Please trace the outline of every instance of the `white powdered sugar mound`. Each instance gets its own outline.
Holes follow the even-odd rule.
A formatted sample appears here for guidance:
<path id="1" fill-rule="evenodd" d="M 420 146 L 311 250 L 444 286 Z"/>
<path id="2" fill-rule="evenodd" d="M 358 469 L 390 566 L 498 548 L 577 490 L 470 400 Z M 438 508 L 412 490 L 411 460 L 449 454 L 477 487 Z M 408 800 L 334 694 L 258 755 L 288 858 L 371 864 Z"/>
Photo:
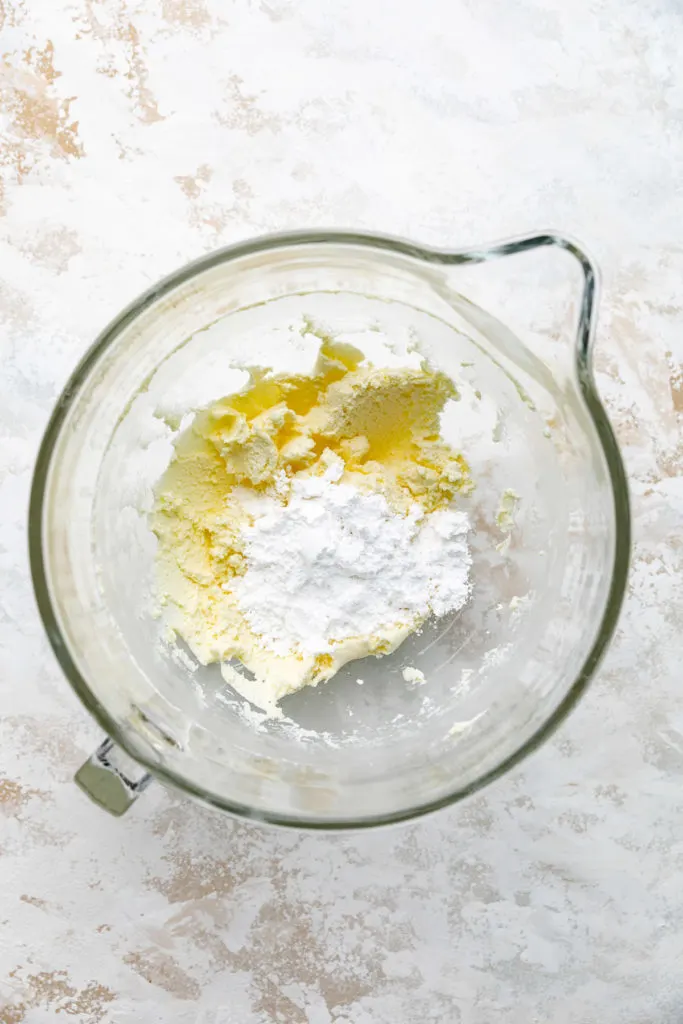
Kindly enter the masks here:
<path id="1" fill-rule="evenodd" d="M 277 654 L 325 652 L 334 643 L 358 636 L 384 635 L 402 627 L 416 627 L 431 614 L 442 615 L 462 607 L 470 594 L 469 573 L 471 559 L 467 543 L 469 520 L 463 512 L 444 510 L 426 513 L 416 504 L 405 516 L 394 511 L 380 493 L 365 493 L 337 480 L 341 470 L 334 465 L 323 477 L 295 478 L 287 505 L 274 502 L 271 510 L 256 516 L 253 525 L 243 528 L 247 572 L 236 580 L 233 591 L 253 631 Z"/>

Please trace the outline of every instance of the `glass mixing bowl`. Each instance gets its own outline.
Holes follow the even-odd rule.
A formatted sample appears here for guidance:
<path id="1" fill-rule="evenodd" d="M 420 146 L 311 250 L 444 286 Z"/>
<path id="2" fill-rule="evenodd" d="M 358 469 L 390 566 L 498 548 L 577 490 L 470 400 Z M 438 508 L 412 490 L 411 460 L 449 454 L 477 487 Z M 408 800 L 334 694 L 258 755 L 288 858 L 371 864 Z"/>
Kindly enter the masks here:
<path id="1" fill-rule="evenodd" d="M 76 776 L 81 785 L 107 809 L 121 814 L 153 775 L 220 809 L 277 824 L 331 828 L 358 827 L 403 820 L 459 800 L 505 772 L 547 737 L 584 691 L 614 630 L 625 587 L 629 550 L 629 507 L 624 470 L 608 419 L 597 395 L 590 362 L 597 275 L 577 245 L 555 235 L 541 235 L 473 251 L 436 251 L 387 237 L 327 231 L 264 237 L 220 250 L 179 270 L 144 294 L 107 327 L 75 371 L 52 415 L 37 460 L 30 505 L 30 556 L 37 600 L 53 650 L 73 688 L 110 737 Z M 187 411 L 222 396 L 222 377 L 234 361 L 263 366 L 263 343 L 280 337 L 278 369 L 287 368 L 292 323 L 302 316 L 315 317 L 336 332 L 356 336 L 375 329 L 413 345 L 457 382 L 462 398 L 445 411 L 469 461 L 476 488 L 458 503 L 472 518 L 473 598 L 461 612 L 428 624 L 390 656 L 351 663 L 331 681 L 284 699 L 284 720 L 265 721 L 226 685 L 217 666 L 199 667 L 187 650 L 166 642 L 153 595 L 155 539 L 147 523 L 153 484 L 168 463 L 173 438 Z M 541 357 L 497 320 L 459 294 L 465 269 L 527 252 L 555 249 L 571 254 L 583 289 L 574 342 L 555 347 L 552 359 Z M 404 680 L 406 666 L 424 673 L 424 684 Z"/>

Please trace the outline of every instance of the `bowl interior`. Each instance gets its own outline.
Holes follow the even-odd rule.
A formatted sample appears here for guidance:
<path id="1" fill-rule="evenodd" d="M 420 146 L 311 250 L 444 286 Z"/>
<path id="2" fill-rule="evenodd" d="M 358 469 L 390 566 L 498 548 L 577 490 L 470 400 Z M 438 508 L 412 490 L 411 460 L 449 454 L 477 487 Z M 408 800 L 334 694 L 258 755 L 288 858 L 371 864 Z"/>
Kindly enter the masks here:
<path id="1" fill-rule="evenodd" d="M 77 382 L 55 441 L 46 493 L 43 535 L 45 570 L 59 629 L 86 699 L 130 752 L 198 795 L 229 808 L 278 821 L 353 824 L 401 816 L 466 792 L 494 772 L 535 736 L 573 691 L 596 637 L 608 598 L 615 548 L 614 497 L 603 449 L 576 382 L 574 351 L 568 339 L 565 365 L 548 367 L 498 322 L 457 294 L 457 271 L 396 253 L 347 244 L 287 245 L 206 263 L 127 313 L 109 332 Z M 249 365 L 289 372 L 311 362 L 300 328 L 305 317 L 353 343 L 381 365 L 388 359 L 405 362 L 415 350 L 453 378 L 461 395 L 444 409 L 442 432 L 468 458 L 476 488 L 457 502 L 472 518 L 473 597 L 460 613 L 429 623 L 391 655 L 349 664 L 330 682 L 284 698 L 285 720 L 267 721 L 224 683 L 217 665 L 201 667 L 182 645 L 167 644 L 154 597 L 155 539 L 147 525 L 153 485 L 168 464 L 174 439 L 193 411 L 235 390 Z M 425 683 L 407 683 L 402 674 L 407 667 L 421 670 Z"/>

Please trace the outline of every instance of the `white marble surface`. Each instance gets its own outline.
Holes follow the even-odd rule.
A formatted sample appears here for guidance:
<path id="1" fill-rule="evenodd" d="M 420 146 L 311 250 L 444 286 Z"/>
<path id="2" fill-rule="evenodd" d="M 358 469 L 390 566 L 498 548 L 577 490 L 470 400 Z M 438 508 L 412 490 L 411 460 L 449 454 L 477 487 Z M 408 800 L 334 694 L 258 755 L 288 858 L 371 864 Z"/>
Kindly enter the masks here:
<path id="1" fill-rule="evenodd" d="M 57 1021 L 180 1024 L 409 1024 L 448 1021 L 463 1024 L 678 1024 L 683 1018 L 683 690 L 681 664 L 683 325 L 683 80 L 680 64 L 683 12 L 676 0 L 423 0 L 418 4 L 380 0 L 2 0 L 2 193 L 0 228 L 0 880 L 0 1023 Z M 143 287 L 194 255 L 258 232 L 318 224 L 374 228 L 444 245 L 461 245 L 553 225 L 582 238 L 604 268 L 597 374 L 632 475 L 636 541 L 630 594 L 616 642 L 587 697 L 551 743 L 511 775 L 463 806 L 403 829 L 340 838 L 275 832 L 220 819 L 155 786 L 124 820 L 111 820 L 87 802 L 70 778 L 99 735 L 57 669 L 33 605 L 25 548 L 25 516 L 31 468 L 42 429 L 69 371 L 100 327 Z"/>

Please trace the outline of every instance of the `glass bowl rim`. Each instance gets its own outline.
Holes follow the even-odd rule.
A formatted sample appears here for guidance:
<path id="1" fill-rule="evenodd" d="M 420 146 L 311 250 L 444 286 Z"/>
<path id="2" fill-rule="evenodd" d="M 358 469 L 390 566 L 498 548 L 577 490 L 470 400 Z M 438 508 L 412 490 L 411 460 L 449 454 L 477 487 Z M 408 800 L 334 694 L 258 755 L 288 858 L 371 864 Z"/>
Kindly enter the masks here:
<path id="1" fill-rule="evenodd" d="M 388 235 L 356 231 L 321 229 L 261 235 L 213 251 L 175 270 L 138 296 L 101 331 L 69 378 L 51 414 L 37 454 L 30 493 L 28 517 L 28 547 L 33 586 L 42 622 L 60 667 L 84 706 L 117 745 L 163 782 L 200 801 L 235 816 L 281 826 L 327 831 L 358 829 L 407 821 L 456 803 L 501 777 L 542 745 L 562 723 L 584 693 L 606 651 L 616 627 L 628 580 L 631 537 L 631 518 L 627 479 L 617 441 L 596 387 L 592 367 L 598 275 L 595 264 L 578 243 L 565 234 L 549 231 L 469 249 L 437 249 Z M 574 352 L 579 389 L 605 458 L 613 497 L 615 543 L 610 585 L 596 637 L 574 681 L 552 713 L 531 736 L 496 765 L 466 785 L 455 789 L 438 798 L 395 811 L 362 817 L 332 819 L 260 810 L 207 791 L 184 778 L 180 773 L 143 756 L 127 739 L 123 730 L 90 689 L 72 657 L 60 628 L 48 581 L 43 537 L 46 491 L 56 444 L 73 401 L 104 353 L 140 314 L 181 284 L 218 265 L 259 253 L 288 247 L 326 244 L 358 246 L 371 250 L 387 251 L 428 264 L 447 266 L 481 263 L 543 247 L 555 247 L 567 251 L 581 264 L 583 287 Z"/>

